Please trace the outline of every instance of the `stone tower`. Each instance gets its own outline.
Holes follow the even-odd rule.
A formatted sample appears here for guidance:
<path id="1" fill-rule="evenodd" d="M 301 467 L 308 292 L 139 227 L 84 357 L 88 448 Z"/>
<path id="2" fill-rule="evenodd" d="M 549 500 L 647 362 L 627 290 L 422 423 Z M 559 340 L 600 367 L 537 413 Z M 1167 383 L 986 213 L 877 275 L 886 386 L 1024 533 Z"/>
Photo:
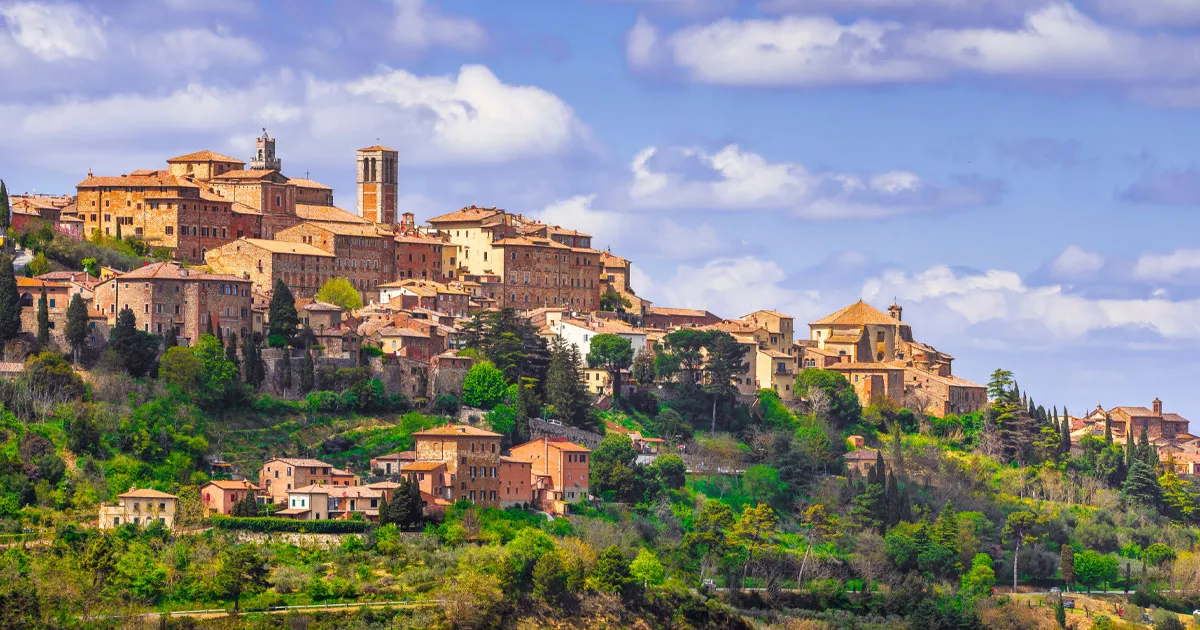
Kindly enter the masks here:
<path id="1" fill-rule="evenodd" d="M 256 153 L 249 163 L 249 168 L 253 170 L 281 170 L 281 160 L 276 157 L 275 140 L 269 136 L 265 128 L 263 129 L 262 135 L 256 139 Z"/>
<path id="2" fill-rule="evenodd" d="M 396 221 L 398 166 L 398 151 L 377 145 L 357 150 L 357 204 L 359 215 L 371 222 L 379 224 L 394 225 Z"/>
<path id="3" fill-rule="evenodd" d="M 903 308 L 896 301 L 887 309 L 892 318 L 898 321 L 902 321 L 902 314 Z"/>

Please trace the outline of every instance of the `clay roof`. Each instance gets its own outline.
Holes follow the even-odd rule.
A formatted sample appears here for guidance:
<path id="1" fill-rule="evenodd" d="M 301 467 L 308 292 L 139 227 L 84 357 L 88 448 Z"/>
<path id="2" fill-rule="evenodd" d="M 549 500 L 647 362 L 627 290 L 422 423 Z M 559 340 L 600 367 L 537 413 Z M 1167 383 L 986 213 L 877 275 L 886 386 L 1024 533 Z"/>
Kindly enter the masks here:
<path id="1" fill-rule="evenodd" d="M 901 370 L 906 369 L 906 363 L 898 361 L 887 361 L 883 362 L 852 362 L 836 363 L 825 369 L 836 371 L 842 370 L 851 371 L 878 371 Z M 929 376 L 937 376 L 931 374 Z"/>
<path id="2" fill-rule="evenodd" d="M 598 333 L 637 335 L 645 335 L 645 331 L 636 328 L 622 321 L 618 320 L 597 319 L 588 321 L 573 318 L 563 317 L 562 323 L 571 325 Z"/>
<path id="3" fill-rule="evenodd" d="M 258 215 L 263 215 L 262 211 L 242 203 L 234 201 L 231 208 L 232 212 L 241 214 Z"/>
<path id="4" fill-rule="evenodd" d="M 265 463 L 272 461 L 281 461 L 295 466 L 304 467 L 331 467 L 331 465 L 323 461 L 311 458 L 301 458 L 275 457 Z"/>
<path id="5" fill-rule="evenodd" d="M 338 476 L 355 476 L 355 473 L 347 470 L 337 468 L 333 468 L 330 472 L 331 475 Z"/>
<path id="6" fill-rule="evenodd" d="M 792 316 L 770 309 L 762 309 L 743 316 L 743 319 L 751 318 L 759 313 L 783 319 L 792 319 Z"/>
<path id="7" fill-rule="evenodd" d="M 335 257 L 335 255 L 311 245 L 300 243 L 262 239 L 243 238 L 233 243 L 243 242 L 263 249 L 275 254 L 288 254 L 303 255 L 325 257 Z"/>
<path id="8" fill-rule="evenodd" d="M 602 251 L 602 261 L 605 266 L 627 266 L 631 263 L 629 260 L 612 254 L 607 251 Z"/>
<path id="9" fill-rule="evenodd" d="M 709 312 L 704 310 L 681 308 L 653 306 L 648 308 L 647 312 L 655 315 L 676 316 L 703 317 L 714 316 Z"/>
<path id="10" fill-rule="evenodd" d="M 532 465 L 532 461 L 518 459 L 508 456 L 503 456 L 503 455 L 499 457 L 501 463 L 517 464 L 526 465 Z"/>
<path id="11" fill-rule="evenodd" d="M 233 490 L 258 489 L 255 485 L 246 480 L 213 480 L 204 485 L 213 485 L 225 490 Z"/>
<path id="12" fill-rule="evenodd" d="M 164 170 L 144 171 L 136 171 L 132 174 L 117 176 L 90 176 L 78 184 L 76 188 L 109 187 L 170 187 L 199 188 L 196 184 L 174 176 Z"/>
<path id="13" fill-rule="evenodd" d="M 339 207 L 312 204 L 296 204 L 296 216 L 310 222 L 325 222 L 366 224 L 370 222 Z"/>
<path id="14" fill-rule="evenodd" d="M 1152 410 L 1144 407 L 1136 406 L 1117 406 L 1110 410 L 1113 412 L 1120 412 L 1133 417 L 1141 417 L 1145 416 L 1150 417 L 1157 416 Z"/>
<path id="15" fill-rule="evenodd" d="M 426 245 L 441 245 L 445 244 L 442 240 L 428 236 L 422 235 L 405 234 L 395 236 L 394 239 L 396 242 Z"/>
<path id="16" fill-rule="evenodd" d="M 876 461 L 878 451 L 868 448 L 864 448 L 848 452 L 843 455 L 843 459 L 852 460 L 865 460 Z"/>
<path id="17" fill-rule="evenodd" d="M 424 471 L 426 472 L 445 467 L 445 462 L 441 461 L 417 461 L 403 464 L 400 469 L 403 471 Z"/>
<path id="18" fill-rule="evenodd" d="M 932 380 L 939 381 L 948 385 L 963 387 L 980 388 L 981 390 L 984 386 L 956 376 L 942 376 L 934 373 L 926 372 L 918 369 L 917 373 Z M 917 368 L 909 368 L 915 370 Z"/>
<path id="19" fill-rule="evenodd" d="M 302 488 L 298 488 L 288 491 L 292 493 L 311 494 L 315 493 L 329 495 L 330 486 L 319 484 L 311 484 Z"/>
<path id="20" fill-rule="evenodd" d="M 591 452 L 588 448 L 562 439 L 548 438 L 545 437 L 533 440 L 514 447 L 512 449 L 520 449 L 530 445 L 547 446 L 561 451 L 580 452 Z"/>
<path id="21" fill-rule="evenodd" d="M 124 493 L 117 495 L 120 498 L 151 498 L 174 499 L 178 498 L 174 495 L 151 489 L 132 489 Z"/>
<path id="22" fill-rule="evenodd" d="M 381 490 L 393 490 L 399 487 L 401 485 L 397 482 L 391 481 L 382 481 L 369 484 L 365 487 Z"/>
<path id="23" fill-rule="evenodd" d="M 85 284 L 90 284 L 98 282 L 98 278 L 89 276 L 86 271 L 62 271 L 55 271 L 44 273 L 36 278 L 48 281 L 70 281 Z"/>
<path id="24" fill-rule="evenodd" d="M 431 224 L 457 222 L 467 222 L 481 220 L 499 214 L 503 214 L 505 211 L 494 208 L 481 208 L 474 206 L 469 206 L 456 211 L 428 219 L 427 222 Z"/>
<path id="25" fill-rule="evenodd" d="M 298 187 L 305 188 L 317 189 L 332 190 L 332 188 L 328 186 L 307 178 L 289 178 L 289 183 L 290 183 Z"/>
<path id="26" fill-rule="evenodd" d="M 211 161 L 216 162 L 244 164 L 243 161 L 221 154 L 208 150 L 203 150 L 168 159 L 167 163 L 207 162 Z"/>
<path id="27" fill-rule="evenodd" d="M 851 344 L 856 344 L 861 340 L 862 336 L 844 335 L 833 335 L 825 339 L 825 343 L 844 344 L 848 343 Z"/>
<path id="28" fill-rule="evenodd" d="M 502 239 L 493 243 L 494 247 L 516 246 L 537 247 L 546 247 L 556 249 L 574 249 L 548 238 L 519 236 Z"/>
<path id="29" fill-rule="evenodd" d="M 272 169 L 248 169 L 242 170 L 231 170 L 216 176 L 212 179 L 233 180 L 252 180 L 263 179 L 279 172 Z"/>
<path id="30" fill-rule="evenodd" d="M 302 225 L 307 225 L 319 229 L 325 230 L 337 235 L 343 235 L 378 238 L 382 237 L 373 224 L 366 223 L 336 222 L 332 221 L 305 221 Z"/>
<path id="31" fill-rule="evenodd" d="M 383 151 L 396 152 L 395 150 L 377 144 L 372 146 L 359 149 L 359 151 Z"/>
<path id="32" fill-rule="evenodd" d="M 847 326 L 880 325 L 895 325 L 899 321 L 860 300 L 859 301 L 826 317 L 811 323 L 810 326 L 830 326 L 834 325 Z"/>
<path id="33" fill-rule="evenodd" d="M 176 263 L 166 262 L 148 264 L 114 277 L 122 281 L 133 279 L 164 279 L 194 281 L 248 282 L 250 281 L 234 275 L 202 273 L 187 269 Z"/>
<path id="34" fill-rule="evenodd" d="M 336 305 L 324 302 L 313 300 L 302 307 L 303 310 L 314 311 L 335 311 L 340 312 L 344 310 L 341 307 Z"/>
<path id="35" fill-rule="evenodd" d="M 433 436 L 486 437 L 502 437 L 500 434 L 466 425 L 451 424 L 427 430 L 412 433 L 413 436 Z"/>
<path id="36" fill-rule="evenodd" d="M 400 337 L 429 338 L 429 334 L 410 328 L 391 326 L 386 326 L 374 331 L 379 337 Z"/>
<path id="37" fill-rule="evenodd" d="M 40 288 L 44 286 L 48 288 L 65 288 L 68 286 L 66 282 L 52 281 L 36 278 L 30 278 L 23 276 L 16 276 L 17 284 L 17 288 Z"/>

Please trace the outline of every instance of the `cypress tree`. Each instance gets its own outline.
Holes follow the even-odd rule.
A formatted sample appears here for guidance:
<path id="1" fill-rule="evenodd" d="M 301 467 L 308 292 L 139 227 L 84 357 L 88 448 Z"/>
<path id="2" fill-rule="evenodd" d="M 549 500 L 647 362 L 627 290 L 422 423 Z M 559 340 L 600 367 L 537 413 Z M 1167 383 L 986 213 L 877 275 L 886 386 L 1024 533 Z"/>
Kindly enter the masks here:
<path id="1" fill-rule="evenodd" d="M 290 351 L 287 347 L 283 348 L 282 360 L 280 366 L 280 374 L 281 394 L 286 396 L 287 392 L 292 387 L 292 369 Z"/>
<path id="2" fill-rule="evenodd" d="M 11 210 L 9 197 L 5 182 L 0 179 L 0 235 L 6 236 L 8 231 L 11 226 Z M 13 247 L 9 243 L 8 248 Z"/>
<path id="3" fill-rule="evenodd" d="M 212 318 L 211 314 L 206 313 L 204 314 L 205 322 L 205 333 L 209 335 L 214 335 L 214 330 L 213 325 Z"/>
<path id="4" fill-rule="evenodd" d="M 289 345 L 296 335 L 299 319 L 295 306 L 295 300 L 290 290 L 282 279 L 278 279 L 274 285 L 273 292 L 268 311 L 269 325 L 268 337 L 282 337 Z"/>
<path id="5" fill-rule="evenodd" d="M 235 334 L 231 330 L 229 337 L 229 341 L 225 349 L 225 356 L 228 361 L 233 364 L 240 374 L 240 368 L 237 353 L 237 339 Z"/>
<path id="6" fill-rule="evenodd" d="M 164 355 L 169 348 L 178 346 L 178 336 L 175 327 L 172 325 L 167 328 L 163 338 L 163 351 Z"/>
<path id="7" fill-rule="evenodd" d="M 315 371 L 315 366 L 313 356 L 311 350 L 306 350 L 304 356 L 303 362 L 299 376 L 300 394 L 306 394 L 312 390 L 314 385 Z"/>
<path id="8" fill-rule="evenodd" d="M 0 254 L 0 343 L 9 341 L 17 336 L 21 329 L 21 306 L 20 297 L 17 287 L 12 255 Z"/>
<path id="9" fill-rule="evenodd" d="M 1125 466 L 1127 471 L 1132 468 L 1133 462 L 1135 458 L 1134 451 L 1135 446 L 1134 442 L 1134 438 L 1132 434 L 1132 427 L 1128 421 L 1126 424 L 1126 435 Z"/>
<path id="10" fill-rule="evenodd" d="M 888 471 L 885 489 L 886 521 L 888 527 L 895 525 L 898 517 L 900 496 L 896 480 L 892 471 Z"/>
<path id="11" fill-rule="evenodd" d="M 37 323 L 38 328 L 37 333 L 38 344 L 43 346 L 49 343 L 50 339 L 49 327 L 48 304 L 47 292 L 44 284 L 41 290 L 41 294 L 38 302 Z"/>
<path id="12" fill-rule="evenodd" d="M 260 345 L 262 340 L 260 333 L 252 333 L 248 341 L 243 348 L 243 373 L 245 382 L 252 387 L 256 389 L 260 386 L 265 374 L 265 370 L 261 356 L 261 349 Z"/>
<path id="13" fill-rule="evenodd" d="M 1111 445 L 1113 441 L 1112 431 L 1111 414 L 1107 412 L 1105 414 L 1105 441 L 1106 445 Z"/>
<path id="14" fill-rule="evenodd" d="M 1062 421 L 1060 432 L 1060 452 L 1065 456 L 1070 456 L 1071 446 L 1070 426 L 1069 419 L 1064 417 Z"/>
<path id="15" fill-rule="evenodd" d="M 72 350 L 73 362 L 77 363 L 79 350 L 83 348 L 87 342 L 89 318 L 87 307 L 81 295 L 77 293 L 72 296 L 69 303 L 64 334 L 67 342 Z"/>
<path id="16" fill-rule="evenodd" d="M 116 239 L 119 241 L 123 240 L 122 235 L 122 233 L 121 224 L 119 220 L 116 226 Z"/>
<path id="17" fill-rule="evenodd" d="M 899 520 L 905 522 L 912 522 L 913 518 L 911 501 L 907 484 L 901 491 L 900 498 Z"/>

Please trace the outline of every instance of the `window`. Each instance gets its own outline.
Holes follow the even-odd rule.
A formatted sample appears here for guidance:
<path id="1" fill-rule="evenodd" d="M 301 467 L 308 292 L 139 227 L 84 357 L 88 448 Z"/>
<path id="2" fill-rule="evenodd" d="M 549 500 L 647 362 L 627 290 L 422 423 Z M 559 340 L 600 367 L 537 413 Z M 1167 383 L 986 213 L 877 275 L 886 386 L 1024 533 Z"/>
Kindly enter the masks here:
<path id="1" fill-rule="evenodd" d="M 884 342 L 885 340 L 885 332 L 881 331 L 877 331 L 877 342 Z"/>

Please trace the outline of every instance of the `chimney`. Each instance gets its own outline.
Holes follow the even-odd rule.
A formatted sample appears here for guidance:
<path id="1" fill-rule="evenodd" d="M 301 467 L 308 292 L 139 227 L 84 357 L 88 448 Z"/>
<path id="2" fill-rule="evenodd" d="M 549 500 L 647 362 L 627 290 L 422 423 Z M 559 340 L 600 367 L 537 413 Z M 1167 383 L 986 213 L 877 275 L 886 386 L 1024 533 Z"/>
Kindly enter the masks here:
<path id="1" fill-rule="evenodd" d="M 1158 416 L 1162 416 L 1162 401 L 1156 397 L 1152 403 L 1152 408 L 1154 415 Z"/>

